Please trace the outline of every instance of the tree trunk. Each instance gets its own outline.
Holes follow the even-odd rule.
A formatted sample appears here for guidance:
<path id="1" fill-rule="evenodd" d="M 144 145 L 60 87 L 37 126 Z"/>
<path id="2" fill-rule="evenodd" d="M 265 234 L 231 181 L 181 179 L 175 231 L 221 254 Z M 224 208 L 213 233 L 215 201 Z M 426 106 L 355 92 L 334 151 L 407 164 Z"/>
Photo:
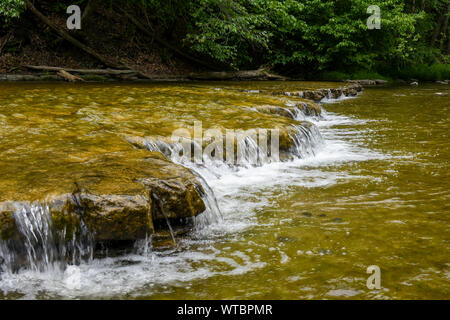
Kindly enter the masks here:
<path id="1" fill-rule="evenodd" d="M 169 49 L 182 58 L 190 61 L 207 68 L 211 70 L 219 70 L 219 68 L 217 67 L 195 58 L 188 54 L 184 52 L 167 42 L 157 36 L 153 31 L 149 31 L 146 27 L 133 16 L 129 14 L 121 8 L 117 7 L 117 9 L 123 13 L 136 27 L 160 44 Z"/>
<path id="2" fill-rule="evenodd" d="M 0 39 L 0 56 L 2 52 L 4 47 L 5 47 L 10 38 L 12 34 L 12 31 L 10 31 L 4 38 Z"/>
<path id="3" fill-rule="evenodd" d="M 49 19 L 38 10 L 36 8 L 29 0 L 25 0 L 28 9 L 40 20 L 47 25 L 56 32 L 63 38 L 90 55 L 94 57 L 105 65 L 108 66 L 119 69 L 123 68 L 124 66 L 118 64 L 104 57 L 96 52 L 92 49 L 71 36 L 56 25 L 52 23 Z"/>
<path id="4" fill-rule="evenodd" d="M 87 5 L 86 6 L 84 10 L 81 18 L 82 22 L 83 23 L 90 15 L 95 9 L 98 2 L 97 0 L 89 0 Z"/>
<path id="5" fill-rule="evenodd" d="M 414 14 L 415 12 L 415 3 L 416 5 L 415 0 L 412 0 L 412 6 L 411 13 Z"/>
<path id="6" fill-rule="evenodd" d="M 441 34 L 442 32 L 442 37 L 440 45 L 440 51 L 442 52 L 444 44 L 445 44 L 445 40 L 447 39 L 448 35 L 448 26 L 450 7 L 450 3 L 447 8 L 447 12 L 445 16 L 445 20 L 443 28 Z"/>
<path id="7" fill-rule="evenodd" d="M 421 11 L 424 11 L 425 9 L 425 0 L 422 0 L 421 3 Z"/>
<path id="8" fill-rule="evenodd" d="M 450 37 L 448 37 L 447 53 L 449 56 L 450 54 Z"/>
<path id="9" fill-rule="evenodd" d="M 128 70 L 106 69 L 75 69 L 59 67 L 45 66 L 41 66 L 25 65 L 23 66 L 29 69 L 44 71 L 59 71 L 64 70 L 68 72 L 84 74 L 92 74 L 113 75 L 137 74 L 137 72 L 133 70 Z"/>
<path id="10" fill-rule="evenodd" d="M 444 12 L 442 11 L 440 15 L 439 19 L 434 32 L 432 36 L 432 38 L 430 44 L 431 48 L 432 46 L 433 48 L 436 41 L 440 31 L 441 26 L 444 20 Z"/>

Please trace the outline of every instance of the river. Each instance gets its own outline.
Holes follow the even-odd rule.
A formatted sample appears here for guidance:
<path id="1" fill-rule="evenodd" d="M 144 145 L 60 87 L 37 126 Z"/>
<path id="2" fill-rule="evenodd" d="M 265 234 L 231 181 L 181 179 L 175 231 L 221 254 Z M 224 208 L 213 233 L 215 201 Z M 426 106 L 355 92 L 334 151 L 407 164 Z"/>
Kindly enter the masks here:
<path id="1" fill-rule="evenodd" d="M 425 84 L 417 87 L 393 86 L 365 88 L 358 96 L 322 102 L 322 117 L 297 115 L 298 119 L 313 122 L 322 136 L 312 152 L 289 161 L 237 168 L 186 164 L 204 178 L 214 193 L 223 218 L 180 238 L 176 249 L 154 250 L 147 241 L 136 252 L 94 259 L 60 269 L 7 271 L 0 274 L 0 298 L 47 299 L 51 298 L 188 299 L 448 299 L 450 292 L 450 139 L 450 89 L 446 85 Z M 270 123 L 271 118 L 254 120 L 248 110 L 262 104 L 290 104 L 296 97 L 266 95 L 258 90 L 296 90 L 300 88 L 337 87 L 337 83 L 275 82 L 216 82 L 212 83 L 136 84 L 89 84 L 75 85 L 48 83 L 0 84 L 0 184 L 1 200 L 18 200 L 23 192 L 39 198 L 51 187 L 58 190 L 81 164 L 98 154 L 126 151 L 124 136 L 135 135 L 168 136 L 176 127 L 191 126 L 196 119 L 202 121 L 204 127 L 247 128 Z M 381 269 L 381 289 L 368 290 L 366 268 L 375 264 Z"/>

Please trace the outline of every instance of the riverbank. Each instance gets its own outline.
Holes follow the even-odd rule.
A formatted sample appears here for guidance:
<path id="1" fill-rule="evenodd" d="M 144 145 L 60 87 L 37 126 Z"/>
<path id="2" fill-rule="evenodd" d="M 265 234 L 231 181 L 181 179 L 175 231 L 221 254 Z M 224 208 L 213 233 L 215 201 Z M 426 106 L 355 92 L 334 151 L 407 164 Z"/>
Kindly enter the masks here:
<path id="1" fill-rule="evenodd" d="M 296 52 L 295 45 L 290 45 L 276 57 L 272 56 L 257 44 L 233 47 L 223 45 L 215 32 L 211 34 L 201 30 L 195 30 L 194 21 L 187 22 L 179 17 L 173 20 L 172 11 L 164 6 L 158 7 L 158 3 L 146 4 L 125 4 L 118 1 L 110 6 L 103 6 L 99 1 L 91 0 L 82 2 L 82 28 L 78 30 L 69 30 L 66 25 L 65 1 L 58 2 L 42 1 L 37 4 L 28 1 L 22 2 L 22 8 L 7 7 L 3 13 L 6 17 L 0 16 L 0 74 L 3 81 L 40 81 L 56 81 L 61 78 L 74 80 L 78 78 L 62 73 L 60 77 L 50 70 L 32 73 L 27 66 L 42 66 L 50 68 L 85 70 L 103 70 L 101 74 L 90 73 L 81 78 L 87 81 L 136 81 L 142 79 L 153 81 L 179 81 L 192 80 L 190 74 L 203 74 L 212 71 L 248 70 L 262 68 L 272 69 L 280 75 L 299 80 L 312 80 L 333 81 L 365 79 L 379 79 L 394 82 L 400 79 L 409 83 L 419 81 L 444 81 L 450 79 L 450 68 L 447 56 L 429 53 L 426 59 L 420 60 L 422 64 L 411 61 L 402 64 L 371 61 L 358 66 L 366 57 L 343 67 L 340 61 L 351 61 L 353 54 L 344 51 L 340 55 L 324 58 L 317 45 L 320 41 L 316 41 L 309 54 Z M 226 42 L 247 42 L 259 37 L 259 33 L 245 40 L 239 37 L 232 40 L 227 35 Z M 291 42 L 282 40 L 271 49 L 275 51 Z M 119 69 L 123 72 L 112 75 L 105 73 L 105 69 Z M 152 16 L 159 9 L 167 15 Z M 8 14 L 16 16 L 21 18 L 9 19 Z M 228 58 L 222 57 L 229 49 Z M 338 38 L 348 38 L 347 33 Z M 150 6 L 156 6 L 156 10 L 150 10 Z M 442 42 L 441 51 L 445 52 Z M 171 8 L 176 11 L 182 8 Z M 329 46 L 337 48 L 336 44 Z M 251 52 L 244 53 L 245 49 Z M 348 43 L 340 49 L 347 47 Z"/>
<path id="2" fill-rule="evenodd" d="M 41 66 L 24 66 L 16 69 L 29 70 L 34 70 L 34 72 L 21 73 L 17 72 L 9 74 L 7 73 L 0 73 L 0 82 L 9 82 L 32 81 L 38 82 L 53 81 L 82 82 L 178 82 L 203 81 L 298 81 L 298 79 L 283 76 L 263 68 L 255 70 L 239 71 L 205 72 L 169 74 L 165 74 L 145 75 L 135 70 L 99 69 L 75 69 L 59 67 Z M 318 75 L 319 81 L 337 82 L 362 85 L 363 86 L 372 86 L 392 84 L 405 84 L 423 82 L 416 78 L 411 78 L 407 81 L 403 79 L 394 79 L 376 74 L 363 74 L 366 75 L 378 76 L 378 78 L 358 78 L 356 74 L 350 74 L 333 73 Z M 435 78 L 429 77 L 425 82 L 434 82 L 440 84 L 450 84 L 450 79 L 440 76 Z"/>

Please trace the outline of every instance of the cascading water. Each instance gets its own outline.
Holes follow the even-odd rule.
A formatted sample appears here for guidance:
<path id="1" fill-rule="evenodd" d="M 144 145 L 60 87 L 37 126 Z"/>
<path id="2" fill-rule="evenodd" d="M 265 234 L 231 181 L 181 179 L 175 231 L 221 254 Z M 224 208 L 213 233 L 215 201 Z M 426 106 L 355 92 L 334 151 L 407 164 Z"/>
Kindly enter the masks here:
<path id="1" fill-rule="evenodd" d="M 312 124 L 306 127 L 301 125 L 296 126 L 297 132 L 290 136 L 295 145 L 291 149 L 292 154 L 299 158 L 305 158 L 314 156 L 317 149 L 323 143 L 323 139 L 317 126 Z"/>
<path id="2" fill-rule="evenodd" d="M 61 231 L 56 231 L 54 227 L 50 211 L 47 205 L 36 202 L 29 204 L 18 204 L 14 213 L 14 217 L 18 234 L 16 238 L 9 240 L 0 241 L 0 271 L 4 271 L 13 272 L 22 269 L 28 269 L 38 272 L 42 272 L 51 270 L 58 271 L 62 271 L 66 268 L 68 264 L 77 264 L 92 260 L 93 256 L 93 242 L 84 224 L 81 219 L 78 230 L 68 237 L 65 230 Z"/>
<path id="3" fill-rule="evenodd" d="M 93 246 L 80 239 L 80 235 L 74 235 L 72 241 L 59 241 L 67 236 L 63 234 L 55 234 L 51 226 L 51 218 L 46 208 L 42 206 L 33 213 L 41 212 L 36 221 L 31 221 L 35 215 L 30 216 L 28 208 L 25 216 L 18 211 L 17 219 L 23 219 L 21 233 L 27 241 L 29 251 L 25 251 L 36 266 L 30 268 L 35 272 L 48 270 L 55 262 L 59 269 L 64 271 L 64 281 L 60 286 L 46 282 L 45 290 L 69 296 L 77 295 L 66 282 L 72 283 L 73 277 L 82 272 L 91 272 L 92 277 L 99 276 L 104 278 L 106 283 L 115 284 L 125 292 L 132 292 L 141 282 L 146 283 L 175 280 L 184 281 L 192 278 L 210 276 L 217 274 L 239 274 L 255 268 L 263 267 L 264 263 L 243 253 L 239 253 L 243 262 L 236 262 L 232 259 L 221 257 L 221 253 L 205 254 L 183 251 L 170 259 L 163 254 L 151 251 L 152 237 L 136 242 L 136 255 L 132 254 L 117 260 L 105 258 L 91 261 Z M 194 162 L 192 158 L 183 156 L 183 145 L 179 143 L 168 143 L 161 140 L 146 140 L 143 145 L 147 150 L 159 152 L 175 162 L 190 168 L 202 186 L 202 190 L 198 188 L 207 209 L 200 215 L 194 218 L 195 231 L 191 240 L 181 240 L 180 247 L 189 246 L 189 242 L 197 239 L 210 241 L 225 234 L 234 234 L 246 229 L 255 224 L 254 209 L 268 204 L 262 198 L 256 203 L 247 200 L 249 186 L 256 190 L 266 186 L 277 175 L 280 182 L 292 179 L 284 167 L 289 168 L 298 166 L 294 162 L 286 161 L 281 167 L 267 156 L 267 150 L 261 149 L 256 138 L 246 135 L 242 140 L 236 141 L 241 151 L 236 153 L 236 164 L 232 164 L 212 158 L 205 153 L 200 163 Z M 321 135 L 316 125 L 309 123 L 294 126 L 290 132 L 292 144 L 289 154 L 296 160 L 307 159 L 315 155 L 323 143 Z M 131 261 L 131 265 L 138 262 L 142 264 L 132 274 L 141 274 L 145 277 L 134 283 L 126 274 L 123 278 L 127 282 L 122 282 L 115 276 L 109 276 L 111 269 L 123 260 Z M 216 259 L 232 266 L 231 271 L 217 271 L 206 269 L 189 269 L 186 265 L 205 262 Z M 0 242 L 0 254 L 4 261 L 0 261 L 1 268 L 10 270 L 11 261 L 18 262 L 18 257 L 11 257 L 12 248 L 5 243 Z M 82 281 L 76 286 L 77 290 L 86 292 L 95 296 L 105 291 L 102 285 Z M 306 119 L 319 121 L 320 116 L 307 114 L 299 108 L 294 108 L 291 117 L 302 122 Z M 10 275 L 8 287 L 3 283 L 5 289 L 19 287 L 20 275 Z M 192 148 L 200 148 L 193 140 Z M 188 278 L 185 270 L 190 270 Z"/>
<path id="4" fill-rule="evenodd" d="M 169 143 L 160 140 L 146 139 L 142 146 L 150 151 L 156 151 L 161 153 L 169 159 L 177 163 L 187 166 L 192 170 L 198 168 L 209 167 L 212 171 L 216 167 L 228 164 L 231 170 L 235 170 L 241 167 L 261 166 L 272 162 L 272 158 L 267 155 L 268 150 L 260 145 L 256 137 L 245 134 L 237 138 L 237 153 L 235 156 L 234 162 L 230 167 L 230 161 L 220 160 L 213 158 L 207 153 L 202 154 L 202 158 L 200 162 L 194 161 L 190 156 L 185 156 L 183 143 L 179 142 Z M 308 123 L 304 125 L 293 125 L 293 133 L 289 134 L 293 144 L 289 152 L 293 156 L 300 158 L 304 158 L 314 156 L 315 151 L 322 145 L 323 139 L 317 126 L 312 123 Z M 302 121 L 301 117 L 306 115 L 299 109 L 292 114 L 294 119 Z M 196 148 L 200 148 L 195 140 L 190 143 Z M 196 166 L 191 165 L 195 162 Z"/>
<path id="5" fill-rule="evenodd" d="M 173 230 L 167 214 L 166 211 L 165 207 L 162 201 L 158 196 L 158 195 L 152 192 L 151 195 L 152 199 L 157 201 L 156 202 L 158 203 L 160 210 L 164 217 L 169 231 L 174 245 L 177 246 L 177 244 Z"/>

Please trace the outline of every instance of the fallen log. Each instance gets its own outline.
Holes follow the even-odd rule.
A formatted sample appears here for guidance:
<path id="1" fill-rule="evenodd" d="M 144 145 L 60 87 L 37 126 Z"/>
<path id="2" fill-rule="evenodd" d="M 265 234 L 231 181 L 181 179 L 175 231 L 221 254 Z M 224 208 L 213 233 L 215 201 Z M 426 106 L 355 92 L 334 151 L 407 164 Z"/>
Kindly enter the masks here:
<path id="1" fill-rule="evenodd" d="M 59 76 L 70 82 L 78 82 L 83 81 L 85 80 L 81 78 L 73 75 L 68 72 L 64 70 L 59 70 L 57 74 Z"/>
<path id="2" fill-rule="evenodd" d="M 26 65 L 22 66 L 32 70 L 47 71 L 55 71 L 57 72 L 63 70 L 67 71 L 67 72 L 83 74 L 91 74 L 112 75 L 136 74 L 138 74 L 138 72 L 134 70 L 129 70 L 107 69 L 77 69 L 57 67 L 47 66 L 41 66 Z"/>

